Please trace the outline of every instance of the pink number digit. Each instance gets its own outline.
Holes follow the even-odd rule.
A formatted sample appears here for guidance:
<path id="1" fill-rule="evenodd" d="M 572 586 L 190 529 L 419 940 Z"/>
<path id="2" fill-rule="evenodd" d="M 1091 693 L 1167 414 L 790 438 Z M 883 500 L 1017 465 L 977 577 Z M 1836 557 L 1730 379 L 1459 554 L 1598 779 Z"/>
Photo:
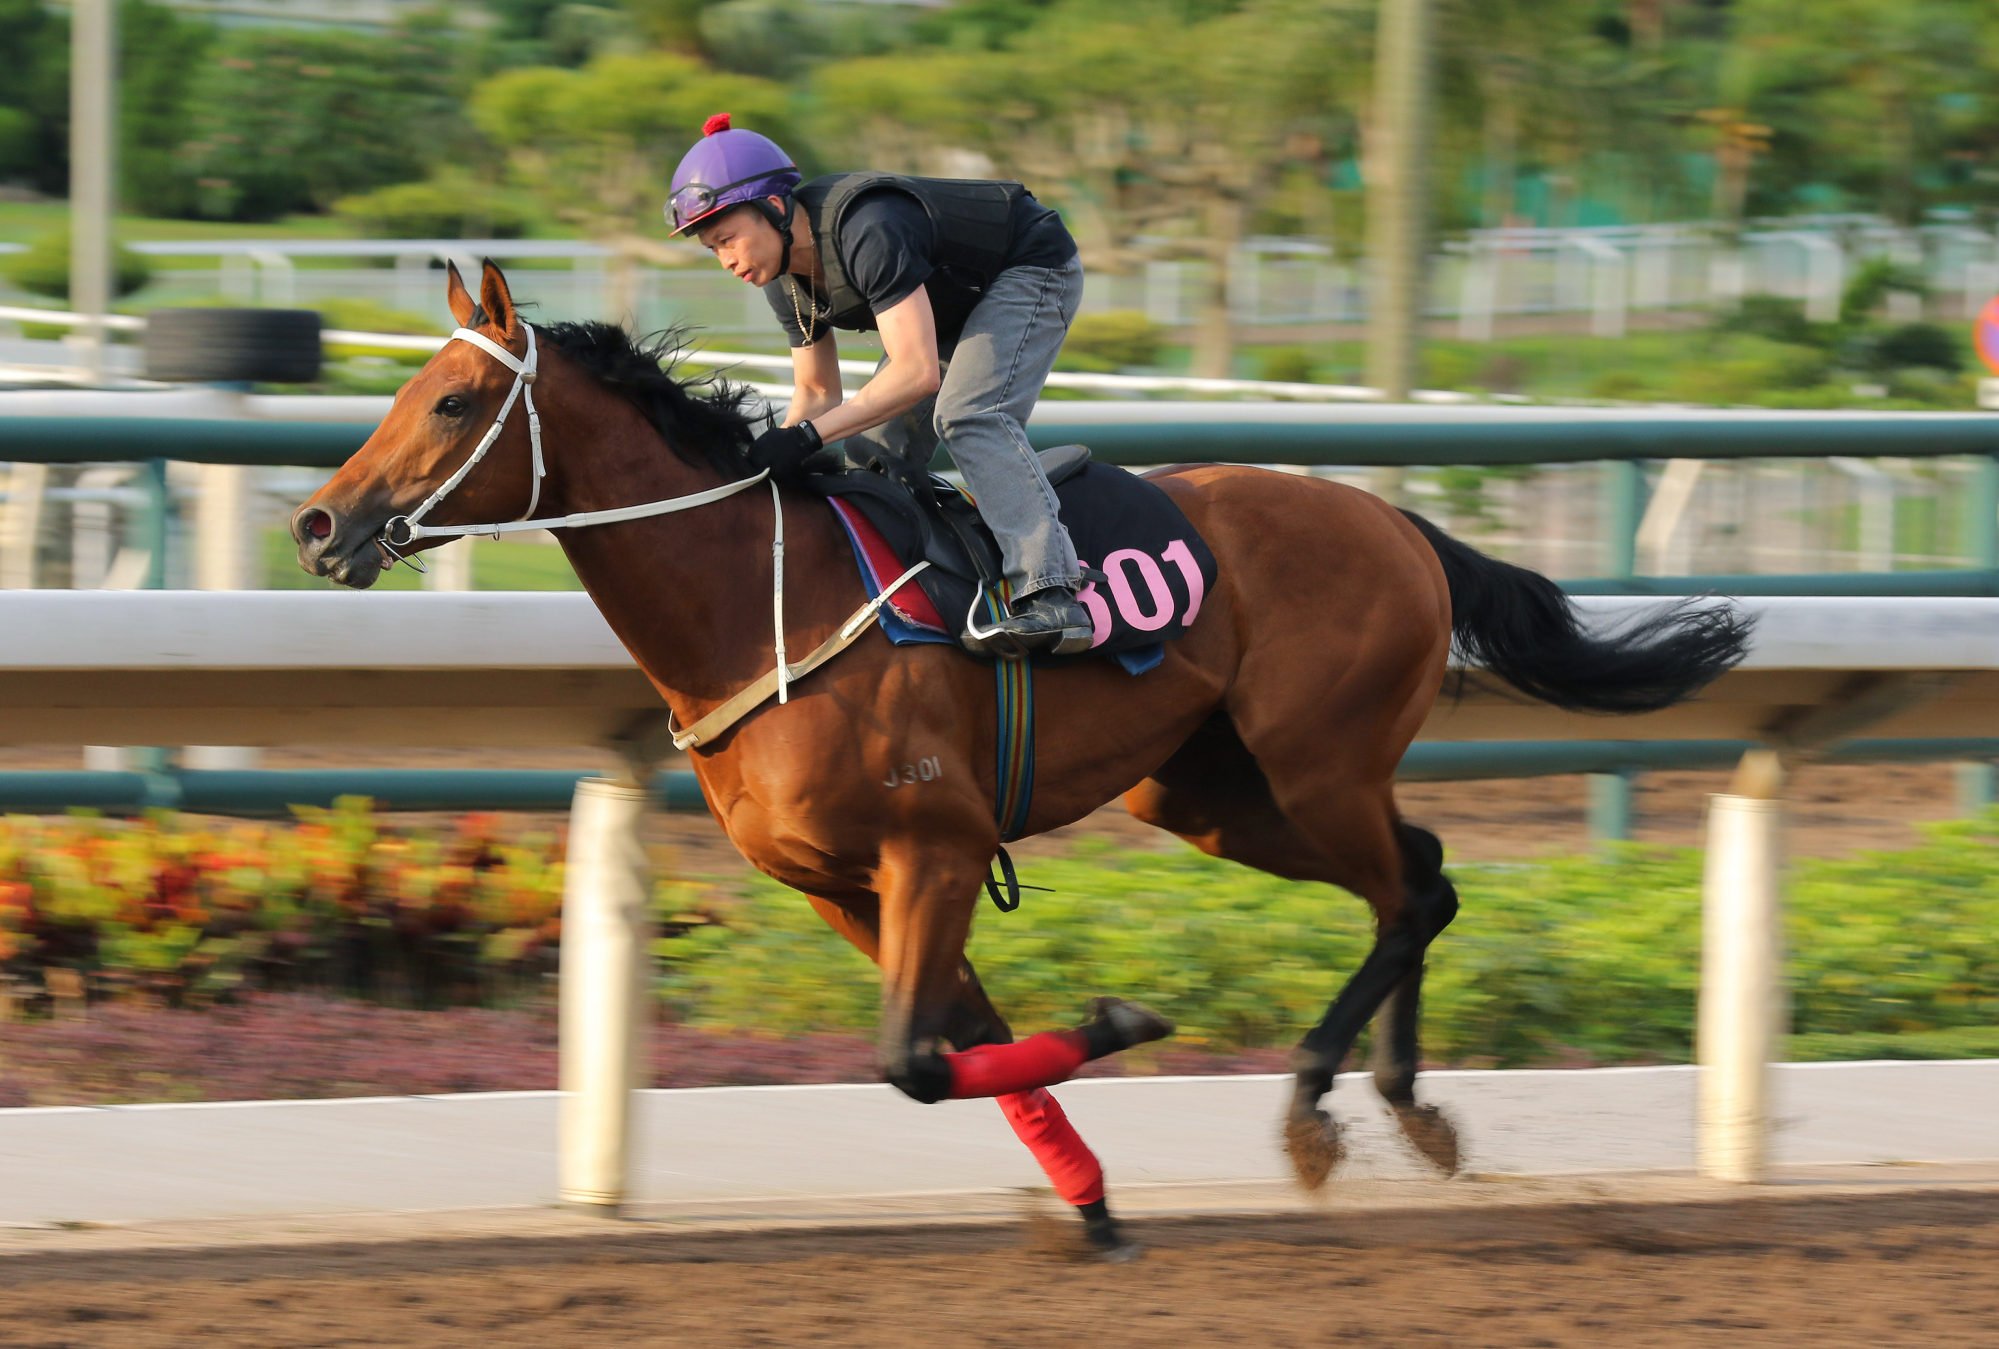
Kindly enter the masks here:
<path id="1" fill-rule="evenodd" d="M 1096 587 L 1095 582 L 1086 583 L 1077 593 L 1077 600 L 1084 605 L 1090 617 L 1094 634 L 1092 649 L 1103 644 L 1111 634 L 1112 619 L 1108 604 Z M 1081 566 L 1088 568 L 1088 562 L 1080 562 Z"/>
<path id="2" fill-rule="evenodd" d="M 1155 631 L 1168 625 L 1172 620 L 1173 598 L 1159 565 L 1151 556 L 1136 549 L 1120 549 L 1107 556 L 1104 567 L 1119 613 L 1128 625 L 1139 631 Z M 1149 591 L 1153 607 L 1149 613 L 1141 607 L 1125 569 L 1128 562 L 1136 565 Z"/>
<path id="3" fill-rule="evenodd" d="M 1163 559 L 1179 566 L 1190 596 L 1189 606 L 1181 620 L 1183 626 L 1191 626 L 1199 613 L 1204 597 L 1204 583 L 1200 568 L 1189 547 L 1183 539 L 1177 539 L 1162 553 Z"/>

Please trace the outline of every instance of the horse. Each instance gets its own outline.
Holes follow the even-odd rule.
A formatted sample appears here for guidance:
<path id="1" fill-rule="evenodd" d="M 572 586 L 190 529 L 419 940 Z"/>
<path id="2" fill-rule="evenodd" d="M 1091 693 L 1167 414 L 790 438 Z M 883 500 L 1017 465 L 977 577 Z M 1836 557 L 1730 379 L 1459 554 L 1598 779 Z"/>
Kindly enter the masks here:
<path id="1" fill-rule="evenodd" d="M 1615 715 L 1661 708 L 1690 697 L 1744 655 L 1749 625 L 1731 606 L 1670 603 L 1613 634 L 1592 633 L 1552 581 L 1477 552 L 1420 517 L 1336 482 L 1244 466 L 1183 464 L 1150 472 L 1211 548 L 1218 576 L 1190 628 L 1140 677 L 1095 657 L 1039 664 L 1035 780 L 1025 833 L 1058 829 L 1122 795 L 1129 812 L 1219 858 L 1352 892 L 1372 909 L 1374 944 L 1297 1047 L 1282 1139 L 1302 1185 L 1322 1186 L 1343 1150 L 1322 1103 L 1361 1029 L 1375 1017 L 1373 1084 L 1416 1149 L 1446 1173 L 1459 1164 L 1455 1126 L 1416 1095 L 1423 958 L 1459 908 L 1436 835 L 1401 818 L 1393 793 L 1396 768 L 1446 683 L 1452 649 L 1532 700 Z M 756 420 L 740 387 L 679 378 L 671 361 L 679 333 L 644 342 L 614 324 L 526 324 L 501 272 L 488 260 L 476 302 L 453 266 L 446 296 L 460 331 L 401 388 L 386 419 L 290 521 L 303 568 L 362 589 L 396 561 L 482 520 L 552 527 L 577 576 L 681 728 L 695 726 L 773 670 L 773 648 L 811 649 L 871 613 L 845 534 L 823 499 L 753 474 L 744 455 Z M 880 969 L 879 1072 L 914 1100 L 992 1096 L 1106 1256 L 1130 1253 L 1104 1198 L 1101 1168 L 1046 1089 L 1094 1058 L 1172 1029 L 1142 1005 L 1100 998 L 1084 1026 L 1016 1040 L 964 953 L 974 912 L 1002 842 L 994 801 L 996 731 L 992 670 L 955 646 L 894 646 L 866 622 L 848 650 L 690 751 L 712 815 L 750 864 L 793 889 Z M 525 391 L 529 425 L 508 414 Z"/>

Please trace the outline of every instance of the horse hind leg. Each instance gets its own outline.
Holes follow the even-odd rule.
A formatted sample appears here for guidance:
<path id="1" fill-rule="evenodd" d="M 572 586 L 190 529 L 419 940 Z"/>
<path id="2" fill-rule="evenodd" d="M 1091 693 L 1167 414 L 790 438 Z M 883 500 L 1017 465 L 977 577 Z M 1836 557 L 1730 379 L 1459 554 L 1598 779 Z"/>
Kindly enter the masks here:
<path id="1" fill-rule="evenodd" d="M 1455 912 L 1456 897 L 1440 874 L 1441 849 L 1432 835 L 1398 820 L 1388 784 L 1336 783 L 1300 796 L 1289 811 L 1281 807 L 1271 783 L 1224 716 L 1208 723 L 1161 771 L 1126 795 L 1127 806 L 1136 817 L 1178 834 L 1204 851 L 1291 879 L 1323 881 L 1355 892 L 1375 908 L 1378 942 L 1295 1054 L 1296 1081 L 1283 1139 L 1301 1183 L 1314 1190 L 1323 1184 L 1344 1154 L 1338 1127 L 1319 1104 L 1360 1031 L 1377 1007 L 1386 1006 L 1377 1079 L 1405 1134 L 1423 1156 L 1447 1170 L 1456 1168 L 1455 1132 L 1439 1112 L 1414 1102 L 1422 952 Z"/>
<path id="2" fill-rule="evenodd" d="M 1398 982 L 1383 1003 L 1374 1021 L 1372 1070 L 1375 1087 L 1394 1114 L 1401 1132 L 1421 1156 L 1447 1175 L 1455 1174 L 1461 1165 L 1457 1130 L 1439 1107 L 1417 1103 L 1414 1090 L 1419 1064 L 1418 1022 L 1424 969 L 1421 955 L 1413 968 Z M 1453 886 L 1441 869 L 1443 850 L 1435 835 L 1417 826 L 1399 822 L 1398 833 L 1404 856 L 1404 882 L 1409 894 L 1406 910 L 1428 930 L 1422 942 L 1425 949 L 1455 916 L 1459 903 Z"/>

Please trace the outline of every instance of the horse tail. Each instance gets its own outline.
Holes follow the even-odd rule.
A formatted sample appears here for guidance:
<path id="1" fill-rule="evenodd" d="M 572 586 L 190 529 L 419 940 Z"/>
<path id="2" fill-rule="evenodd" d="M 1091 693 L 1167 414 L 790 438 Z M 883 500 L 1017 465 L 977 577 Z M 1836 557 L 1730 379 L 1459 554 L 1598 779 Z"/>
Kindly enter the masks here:
<path id="1" fill-rule="evenodd" d="M 1598 636 L 1586 631 L 1576 606 L 1553 581 L 1535 572 L 1490 557 L 1449 536 L 1425 518 L 1404 511 L 1437 554 L 1445 573 L 1452 607 L 1454 643 L 1463 656 L 1533 698 L 1567 710 L 1619 713 L 1649 712 L 1683 701 L 1739 662 L 1746 653 L 1753 620 L 1731 604 L 1705 604 L 1699 596 L 1665 604 L 1615 632 Z"/>

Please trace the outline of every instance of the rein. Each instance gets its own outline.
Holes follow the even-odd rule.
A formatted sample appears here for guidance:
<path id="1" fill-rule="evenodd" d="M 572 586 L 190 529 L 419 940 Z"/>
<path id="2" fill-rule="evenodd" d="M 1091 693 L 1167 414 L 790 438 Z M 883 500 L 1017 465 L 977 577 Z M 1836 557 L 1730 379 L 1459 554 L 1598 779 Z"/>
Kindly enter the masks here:
<path id="1" fill-rule="evenodd" d="M 538 412 L 534 405 L 532 387 L 537 378 L 538 354 L 534 327 L 523 325 L 527 338 L 526 358 L 516 358 L 510 351 L 481 334 L 461 327 L 447 340 L 464 340 L 482 349 L 515 372 L 515 380 L 495 420 L 466 462 L 410 513 L 386 521 L 379 542 L 398 560 L 404 560 L 398 550 L 424 538 L 448 538 L 475 535 L 498 538 L 503 534 L 614 523 L 679 512 L 723 499 L 769 478 L 768 469 L 748 478 L 684 496 L 632 506 L 532 520 L 546 471 Z M 503 431 L 508 415 L 525 390 L 533 463 L 530 500 L 522 515 L 512 521 L 488 524 L 433 526 L 420 523 L 481 461 Z M 782 519 L 779 515 L 775 548 L 782 554 Z M 772 482 L 773 500 L 777 502 L 777 486 Z"/>
<path id="2" fill-rule="evenodd" d="M 473 535 L 496 538 L 506 533 L 581 527 L 655 517 L 711 504 L 768 479 L 774 506 L 773 567 L 773 610 L 775 669 L 686 730 L 672 734 L 676 749 L 686 749 L 711 739 L 772 696 L 786 705 L 789 685 L 855 642 L 890 596 L 929 564 L 919 563 L 848 618 L 834 635 L 796 666 L 787 662 L 783 608 L 784 518 L 780 489 L 767 468 L 750 477 L 687 495 L 637 505 L 533 520 L 546 470 L 539 417 L 531 391 L 538 374 L 538 351 L 534 326 L 525 323 L 526 357 L 517 359 L 507 348 L 470 329 L 458 327 L 448 340 L 464 340 L 482 349 L 516 373 L 514 382 L 495 419 L 468 459 L 412 512 L 387 520 L 376 542 L 392 559 L 409 562 L 399 551 L 424 538 L 452 538 Z M 531 494 L 525 511 L 512 521 L 470 525 L 427 526 L 420 522 L 478 465 L 503 432 L 508 415 L 524 393 L 532 452 Z"/>

